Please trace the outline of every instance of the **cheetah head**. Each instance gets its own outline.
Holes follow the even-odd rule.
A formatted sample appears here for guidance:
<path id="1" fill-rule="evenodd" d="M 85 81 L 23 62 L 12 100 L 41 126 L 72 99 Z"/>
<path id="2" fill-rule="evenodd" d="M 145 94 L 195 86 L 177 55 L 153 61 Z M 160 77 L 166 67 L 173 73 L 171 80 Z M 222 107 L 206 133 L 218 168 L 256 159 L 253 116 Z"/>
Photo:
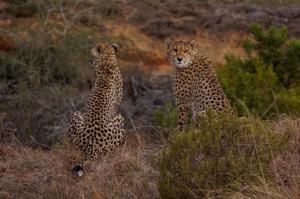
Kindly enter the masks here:
<path id="1" fill-rule="evenodd" d="M 91 54 L 90 63 L 95 66 L 99 66 L 104 65 L 106 66 L 111 64 L 109 63 L 116 63 L 116 53 L 118 49 L 118 45 L 116 44 L 98 43 L 96 46 L 91 49 Z"/>
<path id="2" fill-rule="evenodd" d="M 182 40 L 177 40 L 167 39 L 165 43 L 167 48 L 167 52 L 168 58 L 170 62 L 174 67 L 179 68 L 185 68 L 189 66 L 193 61 L 193 59 L 197 52 L 197 48 L 196 41 L 194 40 L 190 41 Z"/>

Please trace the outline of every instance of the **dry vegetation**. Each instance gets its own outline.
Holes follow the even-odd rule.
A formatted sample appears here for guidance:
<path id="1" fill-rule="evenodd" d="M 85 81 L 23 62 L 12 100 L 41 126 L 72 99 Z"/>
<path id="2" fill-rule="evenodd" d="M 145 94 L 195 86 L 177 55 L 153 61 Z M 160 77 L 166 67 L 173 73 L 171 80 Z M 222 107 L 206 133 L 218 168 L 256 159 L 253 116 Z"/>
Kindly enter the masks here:
<path id="1" fill-rule="evenodd" d="M 25 147 L 17 143 L 2 144 L 0 150 L 1 157 L 0 170 L 0 198 L 83 198 L 159 198 L 159 192 L 156 184 L 158 176 L 157 172 L 150 166 L 150 159 L 149 154 L 153 154 L 157 150 L 157 146 L 147 145 L 145 140 L 134 133 L 130 133 L 125 144 L 112 154 L 101 159 L 95 162 L 89 166 L 89 171 L 86 176 L 82 179 L 73 178 L 70 174 L 70 168 L 74 161 L 78 161 L 80 157 L 68 144 L 63 142 L 52 147 L 45 151 L 38 149 L 33 149 L 29 147 Z"/>
<path id="2" fill-rule="evenodd" d="M 158 172 L 152 165 L 153 157 L 157 156 L 161 145 L 151 143 L 151 139 L 145 137 L 139 132 L 129 132 L 125 144 L 113 153 L 99 160 L 92 163 L 89 167 L 89 171 L 85 177 L 81 179 L 73 178 L 70 174 L 69 167 L 81 158 L 66 142 L 61 142 L 52 147 L 47 150 L 35 149 L 29 147 L 25 147 L 16 141 L 1 145 L 0 152 L 1 156 L 0 171 L 0 197 L 3 198 L 160 198 L 158 183 Z M 300 165 L 299 145 L 300 131 L 300 123 L 299 119 L 283 118 L 278 121 L 270 123 L 269 126 L 274 132 L 280 134 L 288 130 L 293 136 L 289 143 L 288 150 L 284 153 L 276 157 L 270 162 L 269 172 L 264 175 L 272 175 L 276 180 L 271 183 L 262 178 L 258 183 L 244 185 L 237 182 L 235 190 L 223 190 L 221 198 L 244 199 L 253 198 L 292 199 L 300 197 L 299 187 Z M 211 190 L 211 197 L 206 196 L 211 199 L 215 190 Z"/>
<path id="3" fill-rule="evenodd" d="M 170 125 L 174 123 L 174 115 L 158 115 L 153 111 L 169 102 L 171 109 L 174 102 L 171 90 L 171 70 L 165 56 L 163 40 L 170 35 L 185 38 L 193 38 L 197 40 L 202 50 L 218 65 L 224 63 L 224 55 L 229 52 L 242 57 L 246 55 L 242 50 L 242 41 L 249 33 L 250 24 L 255 21 L 267 26 L 271 24 L 288 26 L 290 36 L 300 38 L 300 11 L 299 2 L 295 0 L 253 1 L 225 1 L 136 0 L 89 0 L 85 1 L 61 0 L 11 0 L 0 0 L 0 198 L 160 198 L 159 173 L 155 162 L 168 142 L 169 136 L 173 130 Z M 97 41 L 116 42 L 120 47 L 118 58 L 125 84 L 124 99 L 120 111 L 125 118 L 128 135 L 124 144 L 113 153 L 91 164 L 89 170 L 84 178 L 80 179 L 73 178 L 70 174 L 70 166 L 82 158 L 64 141 L 72 112 L 83 107 L 91 84 L 90 79 L 91 70 L 88 65 L 89 50 Z M 276 176 L 273 182 L 260 179 L 261 183 L 247 184 L 237 184 L 234 190 L 224 190 L 222 197 L 236 199 L 261 198 L 300 198 L 300 120 L 291 116 L 281 118 L 277 115 L 276 119 L 268 122 L 267 127 L 275 133 L 292 132 L 285 152 L 273 158 L 268 169 L 268 175 Z M 154 122 L 154 117 L 159 120 L 160 125 Z M 214 197 L 207 194 L 208 199 Z"/>

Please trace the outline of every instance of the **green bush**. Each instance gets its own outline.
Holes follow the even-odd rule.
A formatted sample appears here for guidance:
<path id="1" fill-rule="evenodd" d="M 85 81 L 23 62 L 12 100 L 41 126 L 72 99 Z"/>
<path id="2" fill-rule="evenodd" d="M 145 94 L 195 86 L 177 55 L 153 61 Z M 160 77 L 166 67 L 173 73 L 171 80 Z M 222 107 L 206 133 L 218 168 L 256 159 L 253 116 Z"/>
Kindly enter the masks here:
<path id="1" fill-rule="evenodd" d="M 157 108 L 154 113 L 154 122 L 162 127 L 166 128 L 175 127 L 176 127 L 177 123 L 178 109 L 171 104 L 172 103 L 168 103 L 162 108 Z"/>
<path id="2" fill-rule="evenodd" d="M 250 58 L 254 50 L 258 53 L 258 57 L 263 61 L 266 66 L 272 66 L 274 71 L 279 79 L 278 83 L 282 85 L 287 88 L 291 87 L 296 86 L 300 83 L 300 41 L 298 40 L 288 38 L 287 31 L 285 28 L 279 28 L 271 27 L 268 31 L 264 31 L 260 25 L 252 25 L 252 32 L 255 39 L 254 43 L 249 40 L 247 41 L 248 45 L 253 46 L 250 48 L 245 47 Z"/>
<path id="3" fill-rule="evenodd" d="M 234 105 L 242 115 L 242 108 L 241 108 L 239 99 L 254 113 L 260 114 L 262 116 L 268 116 L 274 113 L 291 113 L 298 114 L 300 111 L 300 101 L 295 99 L 300 97 L 300 41 L 288 38 L 286 29 L 273 27 L 265 32 L 260 25 L 252 25 L 253 40 L 247 39 L 244 44 L 244 48 L 247 54 L 245 59 L 230 54 L 225 57 L 226 62 L 225 66 L 220 68 L 218 72 L 220 80 L 226 93 Z"/>
<path id="4" fill-rule="evenodd" d="M 184 132 L 176 132 L 172 135 L 170 143 L 162 152 L 159 156 L 157 164 L 160 173 L 159 182 L 159 188 L 162 198 L 199 198 L 208 197 L 217 198 L 221 193 L 238 191 L 237 184 L 242 185 L 259 183 L 259 179 L 263 179 L 267 181 L 273 177 L 269 174 L 267 170 L 271 159 L 284 149 L 287 145 L 289 136 L 288 132 L 281 134 L 274 133 L 266 123 L 254 118 L 239 118 L 232 114 L 222 115 L 215 119 L 210 112 L 208 116 L 200 119 L 201 129 L 191 129 Z"/>

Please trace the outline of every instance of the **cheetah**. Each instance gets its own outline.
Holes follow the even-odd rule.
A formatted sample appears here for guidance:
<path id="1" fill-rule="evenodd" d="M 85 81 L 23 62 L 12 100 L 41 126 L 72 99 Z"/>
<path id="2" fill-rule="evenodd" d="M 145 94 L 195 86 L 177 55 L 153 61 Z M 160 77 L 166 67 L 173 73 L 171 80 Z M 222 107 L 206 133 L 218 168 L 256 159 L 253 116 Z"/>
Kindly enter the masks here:
<path id="1" fill-rule="evenodd" d="M 196 41 L 177 40 L 167 39 L 165 43 L 167 50 L 167 54 L 170 64 L 175 67 L 175 77 L 173 81 L 173 91 L 179 111 L 178 115 L 177 128 L 181 130 L 185 129 L 189 119 L 189 115 L 191 112 L 193 121 L 195 122 L 199 116 L 210 108 L 216 113 L 225 110 L 223 109 L 230 106 L 227 98 L 217 78 L 216 74 L 212 65 L 208 58 L 201 54 L 198 50 Z"/>
<path id="2" fill-rule="evenodd" d="M 122 142 L 124 138 L 124 120 L 122 116 L 117 113 L 117 106 L 121 103 L 123 90 L 123 86 L 122 79 L 116 56 L 118 46 L 115 44 L 99 43 L 90 50 L 91 57 L 90 61 L 94 68 L 93 77 L 93 85 L 86 105 L 82 112 L 77 111 L 73 115 L 68 135 L 70 142 L 75 146 L 83 153 L 84 157 L 83 163 L 73 166 L 72 173 L 81 177 L 83 174 L 84 168 L 87 162 L 97 159 L 99 154 L 105 154 L 114 150 L 114 148 Z"/>

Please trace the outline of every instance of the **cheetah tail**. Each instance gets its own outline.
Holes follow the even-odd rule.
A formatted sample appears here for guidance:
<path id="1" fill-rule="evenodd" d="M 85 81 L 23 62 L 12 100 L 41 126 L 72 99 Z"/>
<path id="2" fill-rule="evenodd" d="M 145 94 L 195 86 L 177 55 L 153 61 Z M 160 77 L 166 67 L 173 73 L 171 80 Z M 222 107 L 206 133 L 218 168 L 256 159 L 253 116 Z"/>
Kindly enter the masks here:
<path id="1" fill-rule="evenodd" d="M 76 176 L 81 177 L 84 175 L 84 168 L 83 163 L 81 164 L 76 164 L 72 169 L 72 174 Z"/>
<path id="2" fill-rule="evenodd" d="M 83 176 L 85 173 L 85 171 L 88 166 L 90 162 L 90 159 L 84 159 L 86 160 L 82 160 L 84 161 L 77 164 L 73 167 L 71 173 L 72 171 L 72 174 L 78 177 L 83 177 Z"/>

